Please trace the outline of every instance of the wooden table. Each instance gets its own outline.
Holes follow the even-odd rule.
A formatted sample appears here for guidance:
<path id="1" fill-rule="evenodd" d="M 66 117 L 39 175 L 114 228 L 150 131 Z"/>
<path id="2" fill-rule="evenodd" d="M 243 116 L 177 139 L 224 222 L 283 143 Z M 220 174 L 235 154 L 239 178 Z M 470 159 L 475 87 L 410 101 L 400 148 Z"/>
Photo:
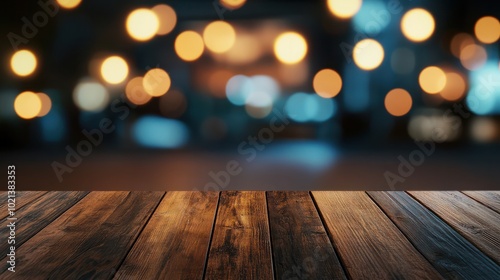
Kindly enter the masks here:
<path id="1" fill-rule="evenodd" d="M 56 192 L 18 192 L 16 202 L 16 273 L 7 271 L 6 257 L 1 261 L 0 279 L 75 279 L 79 278 L 114 279 L 402 279 L 500 279 L 500 192 L 255 192 L 251 191 L 239 192 Z M 0 236 L 7 238 L 7 204 L 0 205 L 0 215 L 3 219 Z M 1 252 L 5 257 L 10 245 L 2 241 L 0 245 Z"/>

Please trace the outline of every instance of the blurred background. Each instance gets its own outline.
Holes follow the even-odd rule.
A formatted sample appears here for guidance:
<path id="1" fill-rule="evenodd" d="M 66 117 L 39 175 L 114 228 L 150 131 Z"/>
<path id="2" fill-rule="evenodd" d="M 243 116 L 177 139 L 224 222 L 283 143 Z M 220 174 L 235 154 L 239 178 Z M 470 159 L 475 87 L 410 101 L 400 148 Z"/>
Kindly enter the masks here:
<path id="1" fill-rule="evenodd" d="M 131 189 L 137 190 L 318 189 L 328 190 L 361 189 L 498 189 L 500 160 L 500 66 L 499 61 L 500 3 L 484 0 L 469 1 L 391 0 L 196 0 L 190 1 L 78 0 L 8 1 L 2 10 L 0 110 L 0 161 L 3 165 L 16 164 L 18 189 L 55 189 L 64 190 Z"/>

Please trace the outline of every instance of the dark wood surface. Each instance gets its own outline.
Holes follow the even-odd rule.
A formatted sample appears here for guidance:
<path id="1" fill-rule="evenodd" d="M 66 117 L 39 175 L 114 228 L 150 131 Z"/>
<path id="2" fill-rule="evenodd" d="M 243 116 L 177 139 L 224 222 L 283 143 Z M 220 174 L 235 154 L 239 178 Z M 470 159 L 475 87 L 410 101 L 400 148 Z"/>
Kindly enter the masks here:
<path id="1" fill-rule="evenodd" d="M 499 250 L 500 231 L 499 192 L 280 192 L 229 191 L 220 192 L 18 192 L 16 202 L 16 273 L 7 270 L 7 257 L 1 260 L 0 279 L 452 279 L 500 279 Z M 2 205 L 0 215 L 6 225 L 6 206 Z M 9 252 L 3 241 L 0 246 L 3 257 Z M 1 236 L 9 236 L 4 225 L 0 230 Z"/>

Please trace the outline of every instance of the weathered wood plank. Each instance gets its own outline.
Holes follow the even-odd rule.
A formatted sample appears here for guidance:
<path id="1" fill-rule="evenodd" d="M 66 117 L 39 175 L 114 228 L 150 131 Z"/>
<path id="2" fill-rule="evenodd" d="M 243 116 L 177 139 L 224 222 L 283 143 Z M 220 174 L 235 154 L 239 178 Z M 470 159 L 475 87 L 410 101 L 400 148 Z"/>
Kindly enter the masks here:
<path id="1" fill-rule="evenodd" d="M 18 270 L 14 273 L 7 271 L 0 275 L 1 279 L 13 277 L 17 279 L 95 279 L 110 278 L 115 272 L 118 266 L 128 252 L 140 231 L 159 202 L 164 193 L 157 192 L 92 192 L 67 211 L 37 234 L 23 244 L 16 253 Z M 6 261 L 2 260 L 2 267 L 6 267 Z"/>
<path id="2" fill-rule="evenodd" d="M 464 194 L 483 204 L 492 209 L 498 213 L 500 213 L 500 191 L 463 191 Z"/>
<path id="3" fill-rule="evenodd" d="M 21 208 L 37 199 L 47 193 L 46 191 L 16 191 L 15 197 L 16 207 L 16 211 L 20 210 Z M 2 203 L 0 203 L 0 219 L 3 219 L 7 217 L 8 213 L 7 192 L 5 191 L 1 193 L 1 199 Z"/>
<path id="4" fill-rule="evenodd" d="M 413 191 L 409 193 L 420 202 L 439 216 L 461 234 L 485 253 L 498 263 L 500 263 L 500 215 L 487 207 L 467 196 L 459 192 L 423 191 Z"/>
<path id="5" fill-rule="evenodd" d="M 219 205 L 206 271 L 205 278 L 218 280 L 223 279 L 273 279 L 273 272 L 270 245 L 270 241 L 268 219 L 265 194 L 264 192 L 243 192 L 230 191 L 221 193 Z"/>
<path id="6" fill-rule="evenodd" d="M 168 192 L 158 207 L 115 276 L 116 279 L 202 279 L 218 201 L 219 194 L 215 192 Z"/>
<path id="7" fill-rule="evenodd" d="M 369 194 L 412 243 L 433 265 L 446 279 L 500 279 L 500 267 L 473 245 L 433 213 L 429 210 L 420 204 L 404 192 L 369 192 Z"/>
<path id="8" fill-rule="evenodd" d="M 273 260 L 276 273 L 276 279 L 346 279 L 346 278 L 339 260 L 330 241 L 314 204 L 308 192 L 267 192 L 267 197 L 273 256 Z"/>
<path id="9" fill-rule="evenodd" d="M 16 229 L 16 236 L 15 243 L 17 249 L 25 242 L 71 207 L 89 193 L 87 192 L 71 192 L 53 191 L 47 193 L 32 203 L 27 205 L 16 212 L 15 217 L 18 219 L 15 221 Z M 7 242 L 2 242 L 0 245 L 0 252 L 2 252 L 2 256 L 4 256 L 10 246 Z M 6 227 L 0 227 L 0 236 L 8 236 L 10 230 Z M 3 219 L 2 224 L 7 225 L 10 221 Z"/>
<path id="10" fill-rule="evenodd" d="M 352 279 L 441 279 L 440 275 L 432 266 L 411 244 L 391 221 L 364 192 L 312 192 L 324 221 L 348 273 Z"/>

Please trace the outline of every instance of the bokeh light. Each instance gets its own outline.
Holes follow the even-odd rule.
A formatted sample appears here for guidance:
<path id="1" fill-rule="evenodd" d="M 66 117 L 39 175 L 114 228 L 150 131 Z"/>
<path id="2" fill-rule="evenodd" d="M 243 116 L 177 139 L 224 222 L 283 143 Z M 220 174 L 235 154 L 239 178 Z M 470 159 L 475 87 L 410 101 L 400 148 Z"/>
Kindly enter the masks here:
<path id="1" fill-rule="evenodd" d="M 440 110 L 428 110 L 428 109 L 419 114 L 412 116 L 408 124 L 408 133 L 411 138 L 416 141 L 450 142 L 458 138 L 462 131 L 461 118 L 455 115 L 446 116 L 446 113 Z"/>
<path id="2" fill-rule="evenodd" d="M 474 44 L 470 44 L 463 48 L 460 54 L 460 59 L 461 63 L 464 67 L 465 68 L 469 70 L 475 70 L 481 67 L 486 63 L 487 57 L 487 52 L 482 46 Z"/>
<path id="3" fill-rule="evenodd" d="M 127 63 L 122 57 L 116 56 L 112 56 L 107 58 L 102 62 L 100 70 L 103 80 L 110 84 L 118 84 L 124 81 L 127 77 L 129 72 L 129 68 Z"/>
<path id="4" fill-rule="evenodd" d="M 125 89 L 125 93 L 128 100 L 132 103 L 136 105 L 143 105 L 149 102 L 152 98 L 152 96 L 147 93 L 144 89 L 143 84 L 143 78 L 141 77 L 135 77 L 128 82 Z"/>
<path id="5" fill-rule="evenodd" d="M 452 53 L 455 57 L 459 58 L 461 53 L 463 49 L 469 45 L 475 44 L 475 42 L 474 38 L 470 35 L 466 33 L 457 33 L 452 39 L 450 45 L 450 49 Z"/>
<path id="6" fill-rule="evenodd" d="M 475 117 L 471 122 L 470 131 L 470 135 L 475 141 L 484 143 L 494 141 L 498 136 L 498 127 L 494 120 L 490 118 L 486 117 Z"/>
<path id="7" fill-rule="evenodd" d="M 430 94 L 436 94 L 443 90 L 446 85 L 446 75 L 444 71 L 440 68 L 435 66 L 429 66 L 422 70 L 419 76 L 419 84 L 423 91 Z"/>
<path id="8" fill-rule="evenodd" d="M 36 93 L 28 91 L 26 91 L 19 94 L 16 98 L 14 102 L 14 107 L 16 114 L 20 117 L 24 119 L 31 119 L 37 116 L 40 112 L 42 108 L 42 102 Z"/>
<path id="9" fill-rule="evenodd" d="M 193 61 L 199 58 L 203 54 L 204 48 L 204 43 L 202 37 L 197 33 L 193 31 L 185 31 L 178 35 L 175 41 L 175 50 L 177 54 L 182 60 L 189 61 Z"/>
<path id="10" fill-rule="evenodd" d="M 77 107 L 85 111 L 94 112 L 98 112 L 103 110 L 107 105 L 109 101 L 109 94 L 106 88 L 101 84 L 95 81 L 89 80 L 82 80 L 75 88 L 73 92 L 73 99 Z"/>
<path id="11" fill-rule="evenodd" d="M 384 30 L 389 24 L 391 20 L 391 16 L 387 8 L 386 3 L 380 0 L 364 0 L 360 9 L 353 18 L 352 22 L 356 31 L 362 32 L 370 36 L 375 36 Z"/>
<path id="12" fill-rule="evenodd" d="M 360 68 L 364 70 L 371 70 L 375 69 L 380 66 L 384 58 L 384 50 L 381 44 L 375 40 L 371 39 L 364 39 L 357 43 L 354 48 L 353 53 L 353 58 L 356 65 Z"/>
<path id="13" fill-rule="evenodd" d="M 175 11 L 171 6 L 164 4 L 160 4 L 155 6 L 151 9 L 151 10 L 156 14 L 159 21 L 159 25 L 158 29 L 156 33 L 158 35 L 164 35 L 168 34 L 174 29 L 177 22 L 177 16 Z"/>
<path id="14" fill-rule="evenodd" d="M 412 103 L 413 103 L 411 95 L 405 90 L 400 88 L 396 88 L 388 92 L 385 97 L 384 104 L 387 111 L 390 114 L 397 117 L 406 115 L 410 111 L 412 107 Z"/>
<path id="15" fill-rule="evenodd" d="M 331 69 L 322 69 L 314 75 L 313 83 L 313 87 L 316 93 L 320 96 L 324 98 L 331 98 L 336 96 L 341 91 L 342 87 L 342 80 L 339 74 L 335 71 Z"/>
<path id="16" fill-rule="evenodd" d="M 263 91 L 252 91 L 246 100 L 245 105 L 245 109 L 248 114 L 252 117 L 259 119 L 268 116 L 272 110 L 273 106 L 273 100 L 270 95 Z"/>
<path id="17" fill-rule="evenodd" d="M 476 23 L 474 29 L 476 37 L 480 42 L 487 44 L 491 44 L 497 42 L 500 37 L 500 23 L 498 19 L 494 17 L 490 16 L 486 16 L 479 19 Z"/>
<path id="18" fill-rule="evenodd" d="M 35 55 L 31 51 L 27 50 L 20 50 L 15 52 L 11 58 L 10 63 L 11 68 L 13 72 L 17 75 L 22 77 L 27 76 L 33 73 L 37 66 L 37 59 Z"/>
<path id="19" fill-rule="evenodd" d="M 156 13 L 149 9 L 144 8 L 140 8 L 133 11 L 129 14 L 126 20 L 126 29 L 130 37 L 138 41 L 146 41 L 152 39 L 157 33 L 160 27 L 160 22 Z"/>
<path id="20" fill-rule="evenodd" d="M 353 17 L 360 9 L 362 4 L 362 0 L 328 0 L 327 3 L 329 11 L 335 16 L 341 19 L 347 19 Z"/>
<path id="21" fill-rule="evenodd" d="M 276 39 L 274 43 L 274 52 L 277 59 L 281 62 L 287 64 L 295 64 L 303 60 L 307 53 L 308 48 L 307 43 L 303 36 L 298 33 L 294 32 L 286 32 L 279 35 Z"/>
<path id="22" fill-rule="evenodd" d="M 143 87 L 146 92 L 151 96 L 156 97 L 164 95 L 169 89 L 171 85 L 171 80 L 167 72 L 162 69 L 158 68 L 154 68 L 149 70 L 144 76 L 143 81 Z"/>
<path id="23" fill-rule="evenodd" d="M 189 132 L 185 124 L 179 121 L 155 116 L 143 116 L 134 123 L 132 127 L 132 136 L 136 143 L 142 146 L 153 148 L 161 148 L 165 149 L 178 148 L 186 144 L 189 139 Z"/>
<path id="24" fill-rule="evenodd" d="M 293 120 L 297 122 L 309 122 L 313 121 L 318 122 L 322 122 L 327 120 L 334 116 L 336 112 L 336 104 L 335 100 L 330 98 L 328 99 L 323 98 L 315 94 L 310 94 L 299 92 L 291 95 L 287 100 L 285 104 L 285 111 L 288 116 Z"/>
<path id="25" fill-rule="evenodd" d="M 405 37 L 411 41 L 416 42 L 421 42 L 427 40 L 433 34 L 435 27 L 435 22 L 433 17 L 427 10 L 420 8 L 415 8 L 405 13 L 401 21 L 401 29 Z"/>
<path id="26" fill-rule="evenodd" d="M 246 0 L 220 0 L 220 4 L 224 7 L 230 10 L 231 10 L 237 9 L 243 6 L 246 2 Z"/>
<path id="27" fill-rule="evenodd" d="M 211 51 L 217 53 L 223 53 L 228 51 L 234 45 L 236 38 L 236 33 L 233 27 L 228 23 L 224 21 L 214 21 L 206 26 L 203 32 L 203 37 L 206 47 Z"/>
<path id="28" fill-rule="evenodd" d="M 264 75 L 258 75 L 250 77 L 242 75 L 236 75 L 229 79 L 226 86 L 226 95 L 229 101 L 233 104 L 239 106 L 246 105 L 248 100 L 252 95 L 252 106 L 258 103 L 257 98 L 264 98 L 266 103 L 260 107 L 267 107 L 267 100 L 275 101 L 279 96 L 280 88 L 277 82 L 272 77 Z"/>
<path id="29" fill-rule="evenodd" d="M 61 7 L 65 9 L 73 9 L 80 5 L 81 1 L 82 0 L 57 0 L 57 2 L 59 5 Z"/>
<path id="30" fill-rule="evenodd" d="M 466 103 L 470 111 L 478 115 L 488 115 L 500 112 L 500 82 L 500 69 L 497 67 L 496 62 L 490 61 L 480 68 L 469 73 L 469 82 L 470 84 L 469 91 L 466 98 Z"/>
<path id="31" fill-rule="evenodd" d="M 39 112 L 37 115 L 37 117 L 42 117 L 47 115 L 50 111 L 52 107 L 52 102 L 50 98 L 47 94 L 43 93 L 36 93 L 39 98 L 41 102 L 41 107 Z"/>
<path id="32" fill-rule="evenodd" d="M 466 86 L 466 81 L 462 74 L 455 72 L 446 72 L 446 85 L 440 93 L 442 98 L 448 101 L 456 101 L 464 97 L 466 90 L 467 84 Z"/>
<path id="33" fill-rule="evenodd" d="M 257 60 L 263 54 L 263 49 L 258 37 L 247 34 L 242 34 L 238 33 L 234 44 L 228 51 L 224 53 L 224 57 L 229 62 L 233 64 L 246 64 L 251 63 Z"/>

